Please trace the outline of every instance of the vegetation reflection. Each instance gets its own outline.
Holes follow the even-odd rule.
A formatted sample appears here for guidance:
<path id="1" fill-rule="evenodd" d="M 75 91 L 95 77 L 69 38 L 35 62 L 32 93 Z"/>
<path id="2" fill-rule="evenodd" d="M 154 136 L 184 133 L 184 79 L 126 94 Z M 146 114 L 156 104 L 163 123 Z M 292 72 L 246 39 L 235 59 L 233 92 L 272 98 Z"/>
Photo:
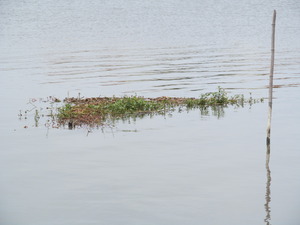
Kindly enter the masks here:
<path id="1" fill-rule="evenodd" d="M 271 201 L 271 188 L 270 190 L 271 184 L 271 171 L 269 166 L 270 158 L 270 144 L 268 144 L 267 147 L 266 158 L 266 162 L 265 167 L 266 165 L 266 171 L 267 179 L 266 186 L 265 203 L 264 205 L 266 214 L 264 221 L 266 225 L 270 225 L 271 216 L 270 212 L 271 213 L 270 203 Z"/>

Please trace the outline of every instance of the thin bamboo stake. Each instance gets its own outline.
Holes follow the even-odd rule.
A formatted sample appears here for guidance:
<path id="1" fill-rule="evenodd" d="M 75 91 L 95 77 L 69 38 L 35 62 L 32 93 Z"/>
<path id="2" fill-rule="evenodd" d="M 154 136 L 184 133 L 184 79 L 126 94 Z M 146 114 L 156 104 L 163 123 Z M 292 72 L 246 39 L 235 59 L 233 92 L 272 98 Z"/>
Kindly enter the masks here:
<path id="1" fill-rule="evenodd" d="M 271 122 L 272 113 L 272 109 L 273 91 L 273 80 L 274 64 L 275 46 L 275 30 L 276 14 L 276 10 L 274 10 L 273 15 L 272 30 L 272 34 L 271 53 L 271 63 L 270 70 L 269 89 L 269 110 L 268 117 L 267 134 L 267 138 L 266 140 L 268 146 L 270 143 Z"/>

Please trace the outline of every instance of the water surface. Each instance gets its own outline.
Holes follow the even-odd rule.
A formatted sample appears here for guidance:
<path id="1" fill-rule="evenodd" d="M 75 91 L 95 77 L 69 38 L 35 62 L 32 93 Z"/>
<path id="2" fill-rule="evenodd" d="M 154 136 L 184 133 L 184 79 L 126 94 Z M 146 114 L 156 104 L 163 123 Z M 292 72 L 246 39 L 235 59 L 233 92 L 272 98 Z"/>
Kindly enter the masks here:
<path id="1" fill-rule="evenodd" d="M 139 224 L 173 224 L 250 224 L 299 224 L 300 195 L 299 166 L 299 125 L 300 5 L 298 1 L 285 1 L 277 0 L 269 2 L 253 1 L 143 1 L 135 0 L 89 1 L 65 0 L 61 2 L 29 0 L 22 1 L 0 0 L 0 81 L 2 112 L 0 132 L 0 222 L 6 225 L 42 225 Z M 232 94 L 243 94 L 255 97 L 267 97 L 272 11 L 277 9 L 275 81 L 270 165 L 266 167 L 265 133 L 267 118 L 267 103 L 239 108 L 228 107 L 223 117 L 202 115 L 198 110 L 165 116 L 150 117 L 129 122 L 118 122 L 115 127 L 90 131 L 86 129 L 71 130 L 65 129 L 49 129 L 42 123 L 36 128 L 33 119 L 18 120 L 18 111 L 33 107 L 27 103 L 35 98 L 37 107 L 44 107 L 38 100 L 50 96 L 62 98 L 68 96 L 106 96 L 141 95 L 147 97 L 168 96 L 197 97 L 202 93 L 216 90 L 219 85 Z"/>

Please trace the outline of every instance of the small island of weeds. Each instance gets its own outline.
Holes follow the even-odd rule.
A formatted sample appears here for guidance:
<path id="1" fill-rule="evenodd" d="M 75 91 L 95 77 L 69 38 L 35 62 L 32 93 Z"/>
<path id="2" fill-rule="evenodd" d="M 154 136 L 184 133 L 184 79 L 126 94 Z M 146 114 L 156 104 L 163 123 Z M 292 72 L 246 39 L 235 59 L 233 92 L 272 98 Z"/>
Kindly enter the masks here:
<path id="1" fill-rule="evenodd" d="M 173 112 L 177 107 L 180 111 L 198 108 L 202 111 L 212 106 L 212 109 L 216 109 L 220 107 L 224 108 L 230 105 L 241 107 L 245 104 L 251 104 L 264 101 L 261 99 L 253 99 L 251 96 L 249 99 L 245 99 L 243 95 L 235 95 L 230 97 L 222 88 L 219 88 L 217 92 L 211 92 L 203 94 L 198 98 L 180 98 L 170 97 L 146 98 L 138 96 L 110 97 L 82 98 L 68 98 L 64 99 L 64 105 L 58 109 L 57 120 L 60 125 L 68 125 L 69 128 L 74 128 L 78 126 L 86 125 L 90 127 L 108 124 L 115 120 L 133 117 L 142 117 L 146 115 L 155 115 L 157 114 L 162 115 Z"/>

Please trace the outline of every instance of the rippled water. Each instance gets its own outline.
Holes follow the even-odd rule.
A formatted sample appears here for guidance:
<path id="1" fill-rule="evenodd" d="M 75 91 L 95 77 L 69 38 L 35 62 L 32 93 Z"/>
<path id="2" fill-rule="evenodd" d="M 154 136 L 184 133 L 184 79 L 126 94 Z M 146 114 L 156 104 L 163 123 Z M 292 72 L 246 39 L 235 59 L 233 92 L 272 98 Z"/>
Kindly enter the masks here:
<path id="1" fill-rule="evenodd" d="M 0 0 L 0 82 L 2 109 L 0 133 L 0 224 L 10 225 L 77 224 L 247 224 L 299 224 L 300 195 L 299 166 L 299 132 L 300 38 L 300 3 L 292 0 L 264 2 L 258 1 L 144 1 L 134 0 L 90 1 L 65 0 L 61 2 L 29 0 L 22 1 Z M 186 113 L 174 113 L 172 117 L 158 117 L 139 119 L 130 123 L 119 122 L 114 128 L 89 132 L 85 130 L 48 129 L 44 126 L 34 127 L 33 120 L 18 120 L 19 110 L 30 108 L 29 99 L 45 98 L 50 95 L 62 98 L 69 96 L 104 96 L 141 95 L 149 97 L 165 96 L 196 97 L 205 92 L 214 91 L 219 85 L 232 94 L 250 94 L 255 97 L 267 97 L 267 91 L 270 57 L 271 22 L 273 9 L 277 9 L 275 80 L 270 168 L 265 166 L 265 134 L 267 110 L 267 102 L 239 109 L 226 108 L 224 117 L 218 118 L 211 115 L 201 115 L 197 110 Z"/>

